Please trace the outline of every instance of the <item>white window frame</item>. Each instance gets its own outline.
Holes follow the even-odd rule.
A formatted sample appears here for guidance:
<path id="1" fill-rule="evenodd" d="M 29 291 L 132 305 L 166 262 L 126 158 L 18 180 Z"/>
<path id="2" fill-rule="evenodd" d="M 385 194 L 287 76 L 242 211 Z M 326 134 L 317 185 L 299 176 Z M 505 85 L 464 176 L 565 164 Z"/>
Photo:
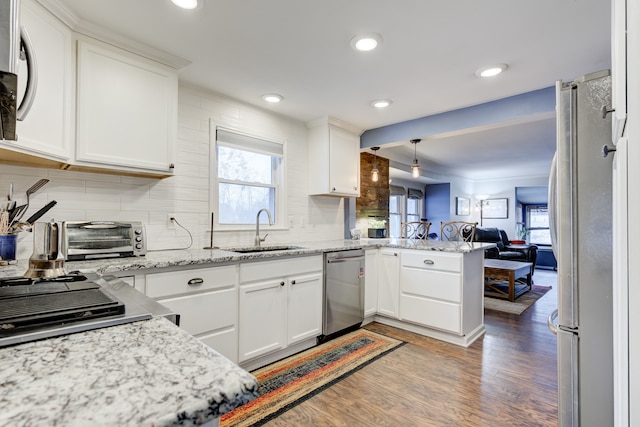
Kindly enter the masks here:
<path id="1" fill-rule="evenodd" d="M 407 188 L 403 195 L 395 194 L 391 194 L 389 197 L 389 204 L 392 196 L 401 197 L 399 205 L 400 205 L 400 224 L 407 222 L 409 197 L 409 193 L 411 189 L 421 191 L 423 195 L 421 199 L 413 199 L 417 201 L 418 209 L 416 221 L 421 221 L 424 216 L 424 194 L 423 190 L 412 188 Z M 389 231 L 390 237 L 402 238 L 402 229 L 398 230 L 397 237 L 394 232 L 390 227 Z"/>
<path id="2" fill-rule="evenodd" d="M 255 230 L 255 221 L 251 224 L 220 224 L 219 219 L 219 182 L 234 182 L 227 180 L 218 180 L 217 155 L 217 129 L 282 145 L 282 159 L 279 167 L 277 171 L 276 183 L 271 185 L 262 185 L 265 187 L 275 187 L 275 206 L 276 212 L 271 213 L 275 215 L 276 223 L 272 226 L 266 226 L 270 230 L 286 230 L 287 206 L 287 140 L 270 137 L 246 132 L 234 127 L 222 125 L 210 119 L 210 133 L 209 137 L 210 141 L 209 145 L 210 155 L 209 179 L 210 183 L 210 196 L 209 205 L 211 212 L 214 212 L 214 231 L 232 231 Z M 261 220 L 265 220 L 267 215 L 261 215 Z"/>

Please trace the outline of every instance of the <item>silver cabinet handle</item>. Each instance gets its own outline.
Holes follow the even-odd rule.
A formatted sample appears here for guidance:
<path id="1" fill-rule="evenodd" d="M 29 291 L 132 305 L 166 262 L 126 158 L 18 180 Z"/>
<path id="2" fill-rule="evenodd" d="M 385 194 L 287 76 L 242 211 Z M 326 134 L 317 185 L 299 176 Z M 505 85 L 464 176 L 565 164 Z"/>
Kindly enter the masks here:
<path id="1" fill-rule="evenodd" d="M 558 317 L 558 310 L 556 309 L 549 315 L 547 321 L 547 325 L 551 332 L 555 335 L 557 335 L 558 331 L 558 327 L 556 326 L 555 321 Z"/>
<path id="2" fill-rule="evenodd" d="M 191 279 L 187 282 L 189 286 L 193 286 L 200 285 L 204 283 L 204 280 L 201 278 L 194 278 L 192 279 Z"/>
<path id="3" fill-rule="evenodd" d="M 425 263 L 423 264 L 429 265 L 433 265 L 436 263 L 433 260 L 427 259 L 423 261 Z"/>

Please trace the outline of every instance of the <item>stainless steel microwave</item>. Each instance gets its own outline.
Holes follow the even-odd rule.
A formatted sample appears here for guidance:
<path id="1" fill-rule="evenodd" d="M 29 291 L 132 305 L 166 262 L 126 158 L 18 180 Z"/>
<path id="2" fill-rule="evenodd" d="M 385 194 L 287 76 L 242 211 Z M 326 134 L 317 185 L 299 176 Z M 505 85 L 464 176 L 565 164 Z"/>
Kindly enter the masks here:
<path id="1" fill-rule="evenodd" d="M 37 85 L 37 71 L 35 54 L 26 29 L 20 25 L 20 0 L 0 0 L 0 140 L 17 140 L 16 127 L 16 120 L 23 120 L 29 112 L 35 98 L 35 92 Z M 18 106 L 18 64 L 21 59 L 25 59 L 28 71 L 25 92 L 22 100 Z"/>
<path id="2" fill-rule="evenodd" d="M 144 224 L 140 221 L 67 221 L 62 223 L 62 251 L 66 260 L 81 260 L 116 257 L 141 256 L 146 255 L 146 238 Z"/>

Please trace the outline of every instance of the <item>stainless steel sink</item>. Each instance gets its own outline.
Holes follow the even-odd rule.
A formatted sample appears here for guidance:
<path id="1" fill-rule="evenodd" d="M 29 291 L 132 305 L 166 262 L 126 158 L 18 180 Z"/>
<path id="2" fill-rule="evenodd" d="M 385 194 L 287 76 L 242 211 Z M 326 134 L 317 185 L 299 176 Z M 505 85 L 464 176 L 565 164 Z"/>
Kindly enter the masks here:
<path id="1" fill-rule="evenodd" d="M 227 248 L 223 249 L 231 252 L 242 253 L 258 253 L 276 251 L 292 250 L 301 249 L 305 249 L 299 246 L 281 245 L 273 245 L 271 246 L 262 246 L 258 247 L 254 246 L 253 247 L 231 248 Z"/>

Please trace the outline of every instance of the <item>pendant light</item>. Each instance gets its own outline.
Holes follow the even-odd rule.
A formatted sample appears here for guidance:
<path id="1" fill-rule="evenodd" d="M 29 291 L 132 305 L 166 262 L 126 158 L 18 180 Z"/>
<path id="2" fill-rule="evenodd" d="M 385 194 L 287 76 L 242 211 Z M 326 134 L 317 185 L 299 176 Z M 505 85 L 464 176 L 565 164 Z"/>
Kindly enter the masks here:
<path id="1" fill-rule="evenodd" d="M 421 142 L 421 139 L 413 139 L 409 141 L 414 145 L 414 158 L 413 163 L 411 167 L 412 173 L 412 177 L 415 178 L 419 178 L 420 176 L 420 169 L 417 158 L 417 143 Z"/>
<path id="2" fill-rule="evenodd" d="M 380 149 L 380 147 L 371 147 L 371 149 L 374 153 L 374 163 L 372 171 L 372 181 L 376 183 L 379 179 L 379 172 L 377 166 L 377 158 L 376 151 Z"/>

